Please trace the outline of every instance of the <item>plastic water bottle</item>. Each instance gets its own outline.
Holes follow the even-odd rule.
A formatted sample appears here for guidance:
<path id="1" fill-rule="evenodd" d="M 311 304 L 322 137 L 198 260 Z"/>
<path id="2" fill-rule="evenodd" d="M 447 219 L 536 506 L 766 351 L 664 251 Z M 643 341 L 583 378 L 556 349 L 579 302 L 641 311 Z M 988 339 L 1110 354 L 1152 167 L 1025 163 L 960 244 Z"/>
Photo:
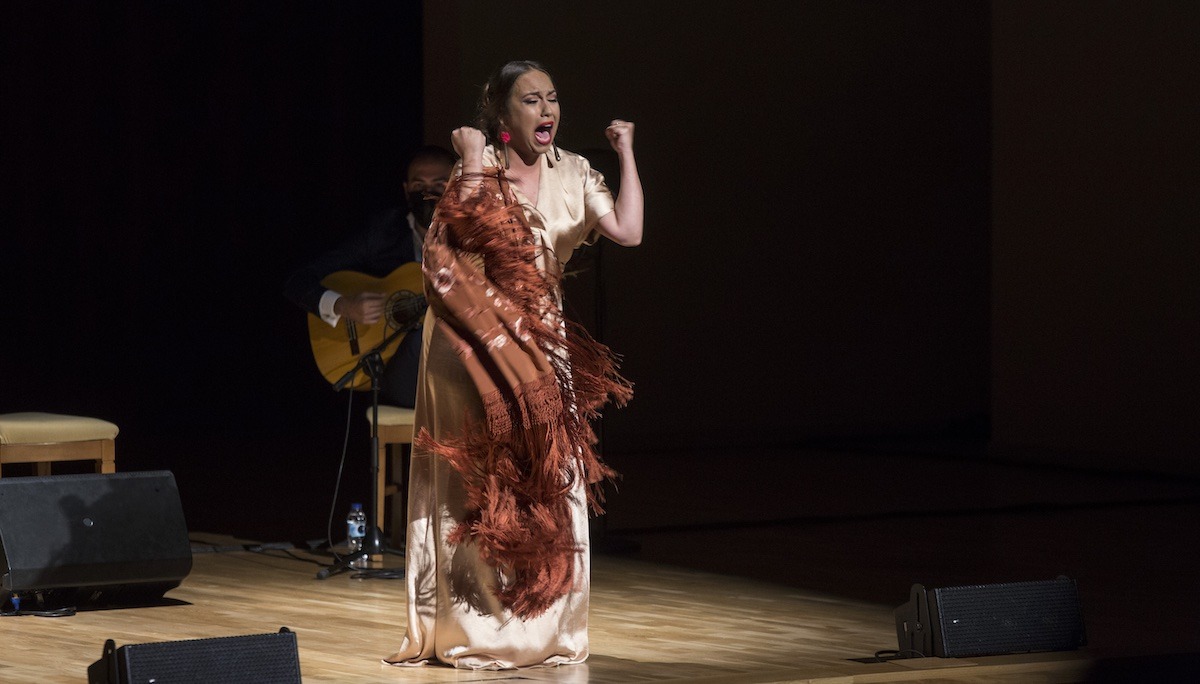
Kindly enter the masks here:
<path id="1" fill-rule="evenodd" d="M 353 503 L 346 519 L 347 527 L 347 554 L 351 557 L 361 552 L 366 531 L 366 516 L 361 503 Z M 366 565 L 365 558 L 349 563 L 353 567 L 362 567 Z"/>

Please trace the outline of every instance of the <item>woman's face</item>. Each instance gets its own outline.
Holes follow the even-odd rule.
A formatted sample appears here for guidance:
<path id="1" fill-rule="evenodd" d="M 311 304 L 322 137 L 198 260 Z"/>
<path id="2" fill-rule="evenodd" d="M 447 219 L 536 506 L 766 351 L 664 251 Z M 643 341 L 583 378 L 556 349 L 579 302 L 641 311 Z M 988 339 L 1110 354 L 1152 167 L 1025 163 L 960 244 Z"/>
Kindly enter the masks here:
<path id="1" fill-rule="evenodd" d="M 549 150 L 557 131 L 560 113 L 557 93 L 550 78 L 546 73 L 536 70 L 530 70 L 518 77 L 509 95 L 506 113 L 502 120 L 502 128 L 510 133 L 511 139 L 508 144 L 518 151 L 527 151 L 538 155 Z"/>

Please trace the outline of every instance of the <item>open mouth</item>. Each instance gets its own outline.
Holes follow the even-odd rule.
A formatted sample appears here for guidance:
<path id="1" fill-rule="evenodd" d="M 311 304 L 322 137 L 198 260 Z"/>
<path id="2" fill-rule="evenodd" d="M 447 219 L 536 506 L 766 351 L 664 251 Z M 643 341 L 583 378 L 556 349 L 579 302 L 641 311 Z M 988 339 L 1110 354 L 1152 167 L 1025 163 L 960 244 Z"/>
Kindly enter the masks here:
<path id="1" fill-rule="evenodd" d="M 537 143 L 541 145 L 546 145 L 550 144 L 553 136 L 553 129 L 554 125 L 553 120 L 542 124 L 534 129 L 534 138 Z"/>

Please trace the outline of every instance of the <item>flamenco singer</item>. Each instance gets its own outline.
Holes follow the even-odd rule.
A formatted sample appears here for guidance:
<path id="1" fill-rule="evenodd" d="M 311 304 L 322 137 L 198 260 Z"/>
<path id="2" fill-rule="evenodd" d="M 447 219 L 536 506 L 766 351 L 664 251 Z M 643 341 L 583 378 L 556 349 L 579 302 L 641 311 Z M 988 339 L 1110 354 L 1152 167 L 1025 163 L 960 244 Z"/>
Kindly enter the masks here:
<path id="1" fill-rule="evenodd" d="M 424 248 L 423 274 L 428 301 L 415 411 L 417 435 L 410 474 L 406 562 L 408 630 L 399 650 L 384 660 L 395 665 L 439 662 L 461 668 L 494 669 L 582 663 L 589 655 L 587 627 L 590 571 L 587 507 L 599 511 L 599 483 L 614 474 L 596 455 L 590 423 L 607 400 L 622 406 L 632 395 L 631 385 L 618 374 L 614 355 L 562 315 L 560 282 L 564 265 L 578 246 L 601 235 L 625 247 L 640 244 L 643 231 L 643 197 L 633 153 L 634 123 L 615 119 L 605 132 L 620 161 L 620 194 L 616 199 L 586 158 L 555 146 L 561 116 L 558 95 L 548 71 L 536 62 L 518 61 L 503 65 L 483 87 L 477 128 L 458 128 L 451 140 L 461 159 L 438 205 Z"/>

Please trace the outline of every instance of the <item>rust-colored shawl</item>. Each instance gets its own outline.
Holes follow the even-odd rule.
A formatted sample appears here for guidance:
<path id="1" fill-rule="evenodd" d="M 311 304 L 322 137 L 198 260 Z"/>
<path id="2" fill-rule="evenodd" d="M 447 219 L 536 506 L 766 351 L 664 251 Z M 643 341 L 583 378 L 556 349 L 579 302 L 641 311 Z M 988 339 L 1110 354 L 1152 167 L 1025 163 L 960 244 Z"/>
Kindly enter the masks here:
<path id="1" fill-rule="evenodd" d="M 482 174 L 466 174 L 481 181 L 467 199 L 460 198 L 461 177 L 447 186 L 426 239 L 423 263 L 426 295 L 442 333 L 451 341 L 483 400 L 485 422 L 464 425 L 460 433 L 436 441 L 422 428 L 416 445 L 446 459 L 463 478 L 467 496 L 467 514 L 448 539 L 453 543 L 473 542 L 484 561 L 501 571 L 504 584 L 497 589 L 501 603 L 520 618 L 535 617 L 571 590 L 578 547 L 573 535 L 568 497 L 577 477 L 585 478 L 588 503 L 599 514 L 600 481 L 616 474 L 600 461 L 592 446 L 597 441 L 589 423 L 609 398 L 621 406 L 632 396 L 631 385 L 618 374 L 615 356 L 577 325 L 564 319 L 558 301 L 561 268 L 542 273 L 537 266 L 542 250 L 501 171 L 491 167 Z"/>

